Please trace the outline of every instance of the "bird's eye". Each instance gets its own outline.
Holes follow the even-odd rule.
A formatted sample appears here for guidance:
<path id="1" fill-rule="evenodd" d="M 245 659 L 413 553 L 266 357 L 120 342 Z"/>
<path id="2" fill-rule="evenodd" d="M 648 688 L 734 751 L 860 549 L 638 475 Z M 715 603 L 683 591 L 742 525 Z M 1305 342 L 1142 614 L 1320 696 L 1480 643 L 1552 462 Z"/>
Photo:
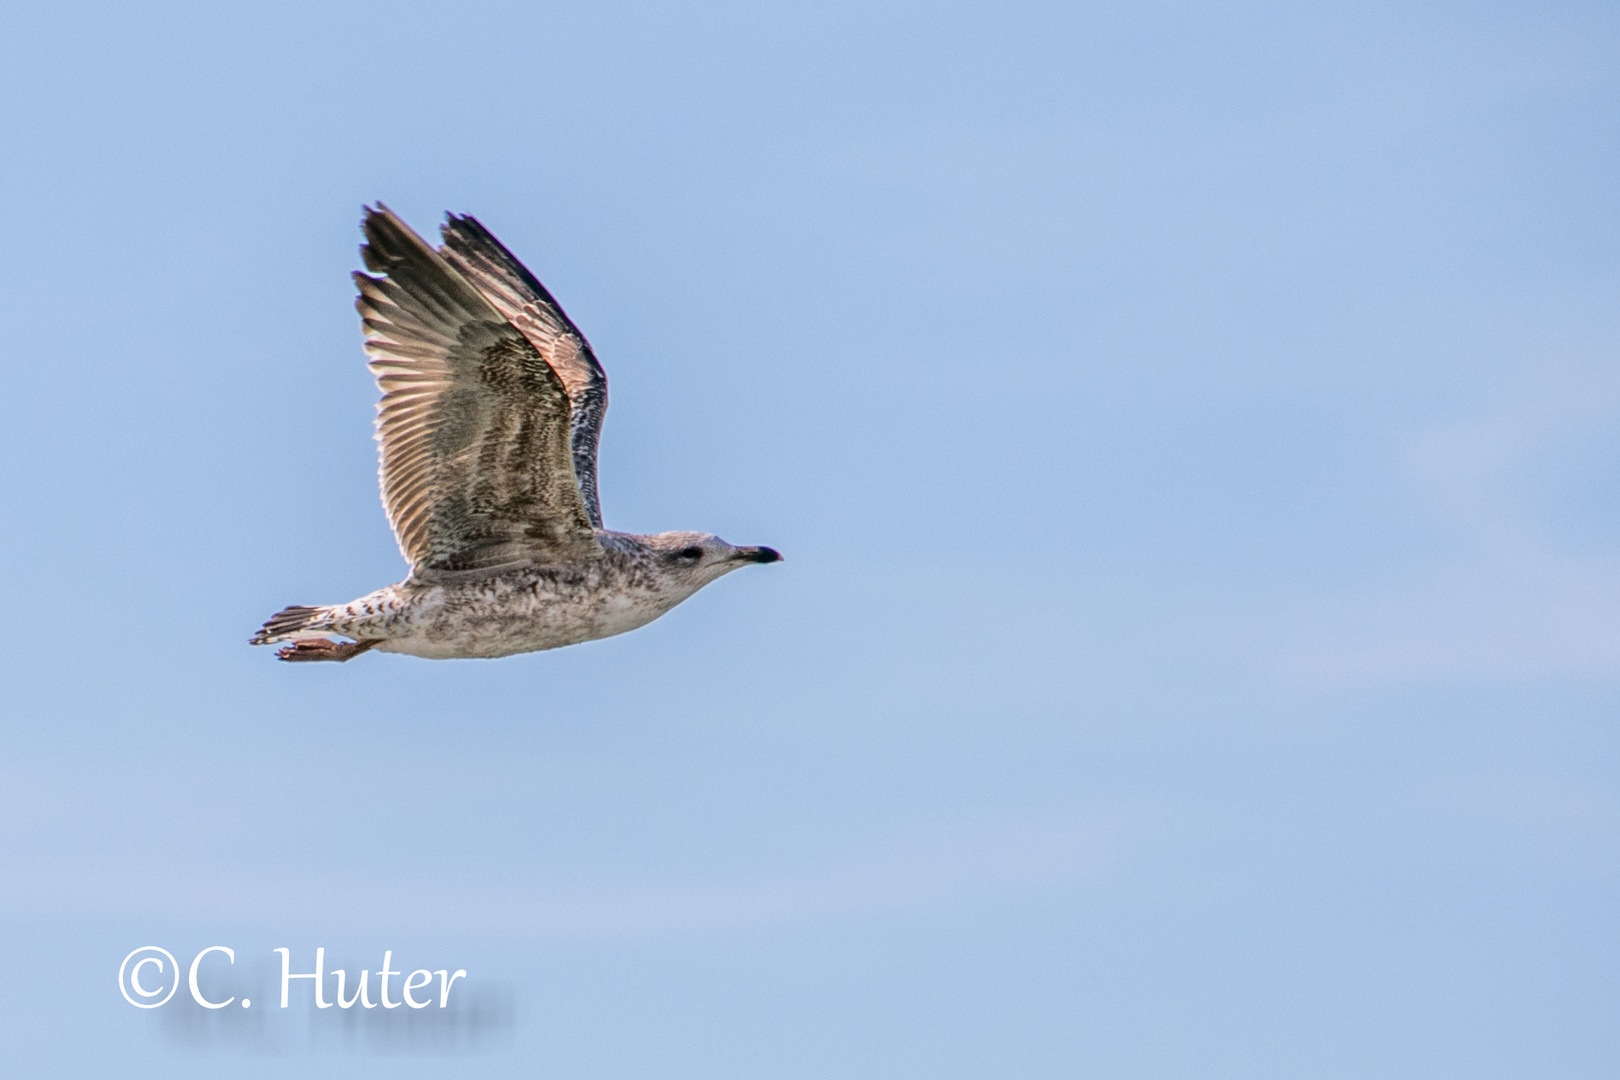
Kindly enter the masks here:
<path id="1" fill-rule="evenodd" d="M 691 546 L 681 550 L 677 555 L 682 559 L 692 561 L 696 561 L 702 558 L 703 550 L 697 546 Z"/>

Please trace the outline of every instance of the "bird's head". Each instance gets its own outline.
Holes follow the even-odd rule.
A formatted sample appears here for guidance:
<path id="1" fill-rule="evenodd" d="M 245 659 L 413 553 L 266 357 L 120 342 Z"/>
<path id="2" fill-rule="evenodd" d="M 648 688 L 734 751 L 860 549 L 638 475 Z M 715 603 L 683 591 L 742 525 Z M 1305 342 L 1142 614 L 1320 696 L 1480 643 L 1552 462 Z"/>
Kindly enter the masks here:
<path id="1" fill-rule="evenodd" d="M 782 556 L 773 548 L 757 546 L 734 546 L 711 534 L 691 532 L 668 532 L 644 538 L 644 542 L 653 554 L 660 576 L 689 586 L 693 591 L 744 565 L 782 561 Z"/>

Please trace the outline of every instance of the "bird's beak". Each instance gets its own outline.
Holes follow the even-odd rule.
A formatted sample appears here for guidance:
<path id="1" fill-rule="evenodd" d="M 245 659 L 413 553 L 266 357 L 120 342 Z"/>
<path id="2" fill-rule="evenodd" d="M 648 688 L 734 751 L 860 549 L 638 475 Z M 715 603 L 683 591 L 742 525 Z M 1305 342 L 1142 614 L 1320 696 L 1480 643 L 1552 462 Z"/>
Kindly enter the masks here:
<path id="1" fill-rule="evenodd" d="M 769 547 L 756 546 L 752 547 L 741 547 L 736 549 L 737 553 L 735 557 L 746 561 L 760 563 L 770 563 L 781 561 L 783 557 L 776 550 Z"/>

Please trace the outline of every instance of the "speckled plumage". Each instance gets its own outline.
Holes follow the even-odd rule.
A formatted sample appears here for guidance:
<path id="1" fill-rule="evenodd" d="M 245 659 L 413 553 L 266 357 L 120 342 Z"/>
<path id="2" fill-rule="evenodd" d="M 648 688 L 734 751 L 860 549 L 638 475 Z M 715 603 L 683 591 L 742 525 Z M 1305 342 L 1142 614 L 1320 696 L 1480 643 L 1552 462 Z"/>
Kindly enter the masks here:
<path id="1" fill-rule="evenodd" d="M 288 607 L 269 619 L 251 643 L 292 642 L 277 654 L 284 660 L 345 660 L 372 649 L 431 658 L 496 657 L 568 645 L 630 631 L 660 616 L 710 582 L 744 564 L 780 560 L 772 548 L 733 546 L 709 534 L 685 532 L 640 536 L 603 529 L 596 484 L 596 451 L 607 400 L 606 378 L 585 339 L 542 285 L 472 217 L 448 216 L 444 247 L 435 250 L 382 205 L 365 211 L 363 259 L 374 275 L 355 274 L 369 361 L 383 395 L 378 408 L 379 475 L 385 509 L 412 572 L 405 580 L 344 605 Z"/>

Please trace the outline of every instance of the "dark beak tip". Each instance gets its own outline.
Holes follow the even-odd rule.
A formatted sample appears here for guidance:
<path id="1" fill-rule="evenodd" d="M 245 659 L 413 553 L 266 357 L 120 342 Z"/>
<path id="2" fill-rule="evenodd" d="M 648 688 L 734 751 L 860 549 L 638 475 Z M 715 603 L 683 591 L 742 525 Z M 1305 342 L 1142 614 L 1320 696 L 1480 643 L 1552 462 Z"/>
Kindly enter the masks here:
<path id="1" fill-rule="evenodd" d="M 754 561 L 765 564 L 783 561 L 782 555 L 773 548 L 765 547 L 758 547 L 754 555 Z"/>

